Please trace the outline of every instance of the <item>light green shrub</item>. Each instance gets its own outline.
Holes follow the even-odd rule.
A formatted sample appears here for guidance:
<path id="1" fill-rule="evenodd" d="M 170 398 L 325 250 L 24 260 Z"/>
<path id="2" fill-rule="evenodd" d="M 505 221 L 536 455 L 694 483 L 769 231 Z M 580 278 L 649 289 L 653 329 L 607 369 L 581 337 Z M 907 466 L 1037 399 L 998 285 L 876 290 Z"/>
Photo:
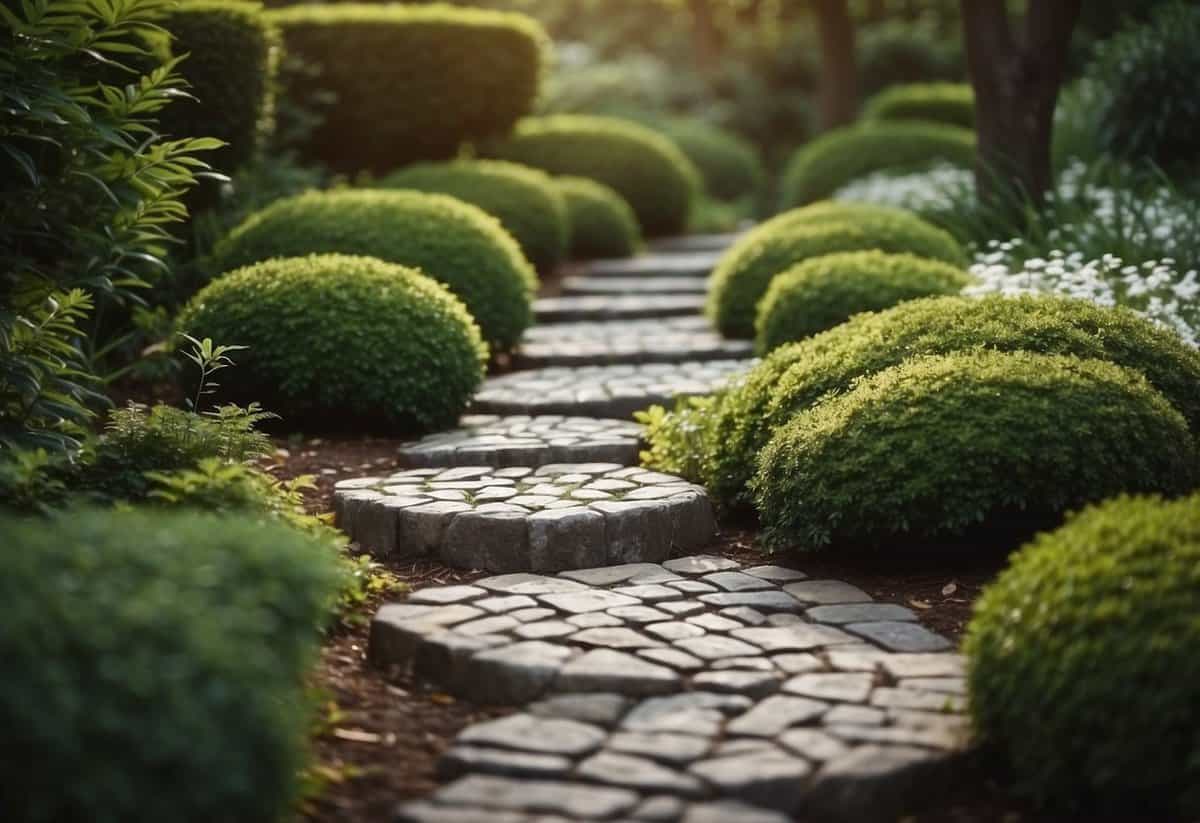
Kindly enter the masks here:
<path id="1" fill-rule="evenodd" d="M 641 246 L 641 235 L 636 216 L 627 202 L 612 188 L 587 178 L 565 176 L 554 179 L 558 189 L 565 200 L 569 224 L 569 253 L 573 259 L 614 258 L 633 256 Z"/>
<path id="2" fill-rule="evenodd" d="M 677 145 L 700 172 L 706 193 L 711 197 L 725 201 L 754 196 L 762 185 L 764 174 L 761 162 L 754 147 L 747 141 L 732 133 L 699 120 L 673 119 L 657 123 L 658 128 Z"/>
<path id="3" fill-rule="evenodd" d="M 870 98 L 863 106 L 862 119 L 870 121 L 930 121 L 970 129 L 974 129 L 974 93 L 972 87 L 965 83 L 916 83 L 889 87 Z"/>

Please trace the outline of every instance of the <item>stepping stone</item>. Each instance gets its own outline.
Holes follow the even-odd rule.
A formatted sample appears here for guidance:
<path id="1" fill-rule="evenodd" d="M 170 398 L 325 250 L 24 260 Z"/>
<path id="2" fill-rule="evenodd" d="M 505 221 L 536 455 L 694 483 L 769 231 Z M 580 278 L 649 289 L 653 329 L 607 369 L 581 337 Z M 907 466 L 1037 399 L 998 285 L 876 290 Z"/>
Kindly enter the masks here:
<path id="1" fill-rule="evenodd" d="M 586 263 L 579 267 L 583 276 L 627 278 L 655 278 L 665 276 L 684 276 L 701 278 L 706 277 L 718 263 L 722 255 L 720 250 L 701 250 L 697 251 L 662 253 L 651 252 L 630 258 L 597 260 Z"/>
<path id="2" fill-rule="evenodd" d="M 437 775 L 440 780 L 452 780 L 465 774 L 476 773 L 512 777 L 543 779 L 565 777 L 572 768 L 573 762 L 566 757 L 556 755 L 524 753 L 464 745 L 456 745 L 442 755 L 437 764 Z"/>
<path id="3" fill-rule="evenodd" d="M 601 322 L 581 322 L 536 326 L 527 331 L 514 357 L 515 367 L 527 369 L 554 366 L 599 365 L 621 363 L 664 363 L 748 358 L 754 355 L 754 347 L 751 341 L 725 339 L 712 329 L 705 317 L 674 318 Z"/>
<path id="4" fill-rule="evenodd" d="M 693 276 L 658 276 L 636 277 L 596 276 L 572 276 L 562 279 L 562 294 L 567 296 L 582 295 L 678 295 L 682 294 L 705 295 L 707 288 L 706 278 Z"/>
<path id="5" fill-rule="evenodd" d="M 622 320 L 642 318 L 659 318 L 696 315 L 704 310 L 705 297 L 699 294 L 691 295 L 654 295 L 634 297 L 616 296 L 582 296 L 541 298 L 534 301 L 534 311 L 536 322 L 540 324 L 565 322 Z"/>
<path id="6" fill-rule="evenodd" d="M 623 753 L 645 757 L 677 765 L 690 763 L 700 759 L 710 750 L 711 742 L 705 738 L 686 734 L 660 733 L 619 732 L 610 737 L 606 745 L 611 750 Z"/>
<path id="7" fill-rule="evenodd" d="M 635 412 L 653 405 L 671 405 L 677 397 L 710 394 L 735 376 L 749 370 L 756 360 L 723 360 L 706 362 L 627 364 L 600 366 L 548 367 L 487 378 L 472 402 L 474 411 L 506 415 L 580 415 L 627 420 Z"/>
<path id="8" fill-rule="evenodd" d="M 860 589 L 849 584 L 839 581 L 827 580 L 808 580 L 783 586 L 785 591 L 798 600 L 808 604 L 832 604 L 870 602 L 872 598 Z"/>
<path id="9" fill-rule="evenodd" d="M 829 707 L 828 703 L 807 698 L 782 695 L 774 695 L 764 699 L 747 712 L 729 723 L 726 731 L 731 734 L 759 737 L 775 737 L 792 726 L 808 722 L 822 715 Z"/>
<path id="10" fill-rule="evenodd" d="M 703 783 L 694 776 L 680 773 L 645 758 L 621 753 L 602 751 L 583 761 L 576 769 L 576 775 L 587 781 L 631 788 L 644 792 L 660 792 L 691 797 L 703 794 Z"/>
<path id="11" fill-rule="evenodd" d="M 475 724 L 458 735 L 457 742 L 541 754 L 563 755 L 572 757 L 586 755 L 596 751 L 606 738 L 606 734 L 601 728 L 567 719 L 539 717 L 529 714 L 517 714 Z"/>
<path id="12" fill-rule="evenodd" d="M 374 479 L 372 488 L 355 482 L 348 492 L 340 484 L 334 494 L 338 525 L 372 555 L 405 560 L 431 556 L 450 566 L 500 572 L 527 571 L 550 572 L 640 561 L 662 561 L 675 549 L 693 548 L 708 542 L 716 531 L 712 507 L 703 488 L 677 478 L 646 472 L 624 473 L 620 464 L 599 463 L 549 464 L 522 478 L 498 477 L 490 467 L 457 467 L 432 475 L 409 470 Z M 416 602 L 451 602 L 485 594 L 480 588 L 470 586 L 424 591 L 414 595 Z M 605 592 L 608 606 L 570 610 L 574 613 L 623 606 L 643 606 L 641 599 Z M 582 486 L 602 484 L 607 480 L 614 488 L 598 500 L 575 497 Z M 676 575 L 656 565 L 625 580 L 671 580 Z M 435 493 L 453 491 L 464 496 L 460 502 L 433 501 Z M 400 484 L 411 491 L 403 498 L 388 495 L 388 490 Z M 490 492 L 506 491 L 506 502 L 492 502 Z M 586 589 L 585 585 L 567 580 L 564 589 Z M 359 498 L 353 507 L 344 502 L 350 494 Z M 485 625 L 480 631 L 491 634 L 495 627 Z M 361 496 L 374 492 L 377 496 L 367 501 Z M 469 468 L 471 480 L 459 479 Z M 653 500 L 639 500 L 638 495 L 651 495 Z M 471 483 L 472 489 L 450 488 Z"/>
<path id="13" fill-rule="evenodd" d="M 722 557 L 710 555 L 696 555 L 688 557 L 680 558 L 667 561 L 662 566 L 672 572 L 687 575 L 701 575 L 738 568 L 738 564 L 734 561 Z M 716 591 L 712 586 L 701 591 Z M 684 589 L 688 591 L 698 591 L 695 589 Z"/>
<path id="14" fill-rule="evenodd" d="M 619 694 L 607 693 L 594 693 L 585 695 L 573 694 L 556 695 L 528 706 L 528 712 L 539 716 L 563 718 L 610 728 L 616 725 L 632 703 L 631 699 Z"/>
<path id="15" fill-rule="evenodd" d="M 608 649 L 597 649 L 575 659 L 560 670 L 557 686 L 561 691 L 612 691 L 628 695 L 643 695 L 669 693 L 678 689 L 680 684 L 679 675 L 669 668 L 646 661 L 621 652 Z"/>
<path id="16" fill-rule="evenodd" d="M 651 253 L 678 253 L 721 252 L 726 250 L 741 237 L 741 233 L 735 232 L 728 233 L 683 235 L 656 239 L 649 242 L 648 248 Z"/>
<path id="17" fill-rule="evenodd" d="M 796 811 L 803 797 L 797 787 L 812 773 L 812 768 L 802 758 L 779 754 L 733 756 L 703 761 L 692 766 L 691 772 L 709 783 L 722 794 L 758 806 L 790 813 Z"/>
<path id="18" fill-rule="evenodd" d="M 838 625 L 854 623 L 882 621 L 918 621 L 917 615 L 907 608 L 893 604 L 879 603 L 863 603 L 859 604 L 831 605 L 814 607 L 807 610 L 806 615 L 814 621 Z"/>
<path id="19" fill-rule="evenodd" d="M 610 787 L 588 786 L 579 783 L 525 780 L 477 775 L 470 775 L 446 786 L 435 793 L 433 801 L 442 806 L 469 806 L 535 813 L 561 814 L 570 819 L 608 819 L 622 814 L 633 808 L 641 799 L 637 792 Z"/>
<path id="20" fill-rule="evenodd" d="M 942 651 L 950 649 L 952 645 L 947 639 L 930 631 L 915 622 L 885 621 L 847 624 L 844 628 L 848 631 L 866 638 L 891 651 L 914 653 Z"/>

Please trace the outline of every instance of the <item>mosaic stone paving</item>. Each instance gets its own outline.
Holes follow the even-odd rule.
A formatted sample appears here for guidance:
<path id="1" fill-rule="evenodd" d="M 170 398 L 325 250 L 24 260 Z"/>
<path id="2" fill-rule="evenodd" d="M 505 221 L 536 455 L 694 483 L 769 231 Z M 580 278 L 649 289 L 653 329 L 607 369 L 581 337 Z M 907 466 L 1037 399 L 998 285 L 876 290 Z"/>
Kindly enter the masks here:
<path id="1" fill-rule="evenodd" d="M 557 415 L 529 416 L 470 415 L 463 418 L 458 429 L 431 435 L 400 447 L 401 465 L 410 468 L 473 466 L 513 467 L 518 466 L 536 467 L 550 463 L 607 462 L 629 466 L 638 464 L 641 425 L 630 421 Z"/>
<path id="2" fill-rule="evenodd" d="M 416 674 L 461 697 L 481 702 L 524 705 L 523 712 L 466 728 L 439 764 L 444 786 L 426 800 L 401 809 L 401 821 L 511 820 L 782 821 L 799 812 L 805 819 L 838 820 L 893 819 L 903 798 L 947 784 L 947 771 L 966 746 L 964 663 L 945 639 L 921 627 L 910 610 L 876 602 L 856 587 L 776 566 L 741 567 L 729 559 L 699 556 L 565 572 L 555 577 L 513 573 L 464 585 L 417 590 L 406 602 L 383 606 L 371 626 L 370 655 L 374 664 L 411 666 Z"/>
<path id="3" fill-rule="evenodd" d="M 706 317 L 695 315 L 683 317 L 617 321 L 565 323 L 535 326 L 527 332 L 513 361 L 523 369 L 559 365 L 598 365 L 622 363 L 679 362 L 694 360 L 742 359 L 753 356 L 753 342 L 741 340 L 726 340 L 713 330 Z"/>
<path id="4" fill-rule="evenodd" d="M 571 276 L 563 279 L 561 292 L 565 295 L 623 295 L 684 294 L 703 295 L 707 288 L 706 279 L 699 277 L 682 277 L 668 276 L 627 278 L 610 277 Z"/>
<path id="5" fill-rule="evenodd" d="M 609 296 L 584 296 L 541 298 L 534 301 L 534 312 L 537 323 L 558 323 L 580 321 L 623 320 L 625 319 L 695 315 L 703 311 L 705 300 L 704 295 Z"/>
<path id="6" fill-rule="evenodd" d="M 693 549 L 710 541 L 716 531 L 712 508 L 704 489 L 677 477 L 613 463 L 581 463 L 498 469 L 484 466 L 404 470 L 386 477 L 368 477 L 340 481 L 335 488 L 335 512 L 338 526 L 373 555 L 407 559 L 432 555 L 447 566 L 500 572 L 564 570 L 667 558 L 673 549 Z"/>
<path id="7" fill-rule="evenodd" d="M 581 269 L 585 276 L 601 278 L 606 277 L 628 278 L 633 277 L 706 277 L 720 260 L 721 252 L 717 251 L 694 251 L 670 253 L 649 253 L 626 259 L 598 260 L 584 264 Z"/>
<path id="8" fill-rule="evenodd" d="M 711 393 L 732 377 L 749 369 L 756 360 L 725 360 L 671 364 L 627 364 L 603 366 L 553 367 L 516 372 L 487 379 L 473 401 L 472 410 L 479 413 L 507 414 L 567 414 L 628 419 L 634 412 L 656 404 L 671 404 L 676 397 Z"/>

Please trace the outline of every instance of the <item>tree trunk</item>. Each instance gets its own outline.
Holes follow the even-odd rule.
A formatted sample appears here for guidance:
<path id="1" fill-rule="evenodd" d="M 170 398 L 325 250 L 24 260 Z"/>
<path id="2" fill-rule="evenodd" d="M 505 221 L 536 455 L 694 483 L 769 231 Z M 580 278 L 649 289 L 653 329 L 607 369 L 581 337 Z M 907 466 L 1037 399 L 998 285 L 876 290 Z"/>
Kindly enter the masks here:
<path id="1" fill-rule="evenodd" d="M 858 112 L 858 91 L 854 26 L 845 0 L 813 0 L 818 32 L 821 44 L 822 60 L 819 95 L 820 99 L 820 116 L 822 129 L 826 130 L 853 122 Z"/>
<path id="2" fill-rule="evenodd" d="M 1025 19 L 1025 31 L 1020 39 L 1014 36 L 1004 0 L 960 0 L 968 64 L 975 93 L 977 138 L 976 187 L 981 201 L 996 203 L 1017 192 L 1040 204 L 1052 182 L 1051 145 L 1054 110 L 1065 67 L 1068 43 L 1083 0 L 1030 0 Z"/>
<path id="3" fill-rule="evenodd" d="M 710 75 L 715 72 L 720 58 L 720 40 L 711 5 L 711 0 L 687 0 L 691 17 L 693 48 L 698 68 L 703 75 Z"/>

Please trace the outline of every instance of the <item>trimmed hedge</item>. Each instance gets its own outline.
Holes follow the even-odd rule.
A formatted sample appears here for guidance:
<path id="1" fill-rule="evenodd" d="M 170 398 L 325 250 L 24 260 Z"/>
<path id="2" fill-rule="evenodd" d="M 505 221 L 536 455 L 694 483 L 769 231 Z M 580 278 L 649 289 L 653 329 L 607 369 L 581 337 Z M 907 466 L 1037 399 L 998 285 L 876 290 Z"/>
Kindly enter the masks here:
<path id="1" fill-rule="evenodd" d="M 763 182 L 764 171 L 756 150 L 749 142 L 730 132 L 699 120 L 676 119 L 664 121 L 655 125 L 678 146 L 699 171 L 707 194 L 719 200 L 735 200 L 756 195 Z"/>
<path id="2" fill-rule="evenodd" d="M 445 194 L 475 205 L 498 219 L 503 227 L 516 239 L 527 257 L 541 271 L 551 271 L 564 257 L 567 251 L 569 225 L 564 199 L 550 177 L 539 170 L 501 161 L 466 160 L 445 164 L 422 164 L 401 169 L 379 180 L 382 187 L 410 189 Z"/>
<path id="3" fill-rule="evenodd" d="M 756 344 L 760 353 L 766 353 L 786 343 L 796 341 L 833 327 L 862 312 L 882 310 L 905 301 L 929 296 L 957 294 L 973 280 L 962 268 L 908 254 L 886 254 L 877 250 L 826 255 L 807 261 L 776 276 L 758 306 L 756 322 Z"/>
<path id="4" fill-rule="evenodd" d="M 6 611 L 0 639 L 6 674 L 0 680 L 0 717 L 8 751 L 27 755 L 7 758 L 2 779 L 6 819 L 40 823 L 75 820 L 103 823 L 258 821 L 285 819 L 297 795 L 297 771 L 304 764 L 308 724 L 303 684 L 339 581 L 335 549 L 292 528 L 244 517 L 97 510 L 68 512 L 51 521 L 6 519 L 0 525 L 7 549 L 0 590 Z"/>
<path id="5" fill-rule="evenodd" d="M 308 143 L 307 153 L 339 171 L 373 170 L 381 173 L 415 161 L 452 158 L 462 143 L 507 133 L 518 119 L 530 111 L 537 96 L 549 46 L 547 36 L 537 23 L 525 15 L 435 4 L 415 5 L 299 4 L 271 12 L 269 17 L 281 27 L 287 52 L 320 69 L 310 88 L 293 89 L 301 105 L 310 106 L 316 91 L 332 92 L 336 98 Z"/>
<path id="6" fill-rule="evenodd" d="M 972 131 L 960 127 L 927 122 L 880 121 L 833 130 L 804 145 L 788 161 L 781 184 L 783 209 L 799 206 L 830 196 L 840 188 L 858 178 L 883 169 L 901 170 L 924 167 L 938 161 L 965 167 L 973 166 L 975 156 L 975 137 Z"/>
<path id="7" fill-rule="evenodd" d="M 1081 512 L 1055 532 L 1042 535 L 1014 556 L 1010 567 L 982 594 L 966 638 L 971 710 L 979 733 L 1008 759 L 1022 790 L 1063 813 L 1090 812 L 1106 819 L 1116 813 L 1129 820 L 1195 819 L 1200 807 L 1200 620 L 1200 496 L 1168 502 L 1155 498 L 1120 498 Z"/>
<path id="8" fill-rule="evenodd" d="M 537 285 L 536 275 L 514 239 L 494 219 L 476 207 L 447 196 L 417 192 L 344 189 L 325 192 L 311 192 L 278 201 L 249 217 L 215 248 L 214 259 L 219 271 L 227 271 L 271 258 L 301 256 L 314 253 L 338 253 L 369 256 L 415 268 L 446 286 L 466 304 L 490 346 L 499 352 L 513 348 L 532 321 L 532 297 Z"/>
<path id="9" fill-rule="evenodd" d="M 1173 494 L 1189 491 L 1200 482 L 1200 453 L 1183 417 L 1139 372 L 1102 361 L 1063 356 L 976 350 L 938 357 L 917 358 L 873 375 L 795 417 L 776 432 L 759 457 L 759 468 L 751 484 L 768 546 L 813 549 L 833 544 L 849 547 L 890 545 L 899 551 L 909 542 L 961 534 L 974 525 L 1026 528 L 1078 506 L 1124 492 Z"/>
<path id="10" fill-rule="evenodd" d="M 606 184 L 618 192 L 634 210 L 642 230 L 648 236 L 678 234 L 686 229 L 692 207 L 700 189 L 700 174 L 679 148 L 667 138 L 639 124 L 615 118 L 580 115 L 559 115 L 522 120 L 511 138 L 492 147 L 490 151 L 500 158 L 540 168 L 552 174 L 582 176 Z"/>
<path id="11" fill-rule="evenodd" d="M 287 424 L 339 429 L 376 428 L 403 434 L 431 431 L 455 423 L 482 380 L 488 352 L 465 306 L 442 286 L 413 269 L 371 258 L 331 254 L 269 261 L 230 272 L 201 290 L 179 315 L 179 328 L 195 336 L 249 347 L 237 355 L 237 367 L 222 373 L 217 397 L 243 403 L 255 400 L 282 415 Z"/>
<path id="12" fill-rule="evenodd" d="M 612 188 L 587 178 L 564 176 L 553 179 L 566 204 L 569 226 L 569 254 L 575 259 L 612 258 L 629 257 L 635 254 L 641 246 L 641 235 L 636 216 L 627 202 Z"/>
<path id="13" fill-rule="evenodd" d="M 812 207 L 779 216 L 739 239 L 722 258 L 709 279 L 706 311 L 718 330 L 728 337 L 753 338 L 757 305 L 775 276 L 808 259 L 839 252 L 874 250 L 892 253 L 908 253 L 957 265 L 965 265 L 967 261 L 961 245 L 949 234 L 905 210 L 874 206 L 816 204 Z"/>
<path id="14" fill-rule="evenodd" d="M 929 121 L 973 129 L 975 122 L 974 91 L 968 83 L 917 83 L 889 87 L 870 98 L 863 107 L 862 118 L 869 121 Z"/>

